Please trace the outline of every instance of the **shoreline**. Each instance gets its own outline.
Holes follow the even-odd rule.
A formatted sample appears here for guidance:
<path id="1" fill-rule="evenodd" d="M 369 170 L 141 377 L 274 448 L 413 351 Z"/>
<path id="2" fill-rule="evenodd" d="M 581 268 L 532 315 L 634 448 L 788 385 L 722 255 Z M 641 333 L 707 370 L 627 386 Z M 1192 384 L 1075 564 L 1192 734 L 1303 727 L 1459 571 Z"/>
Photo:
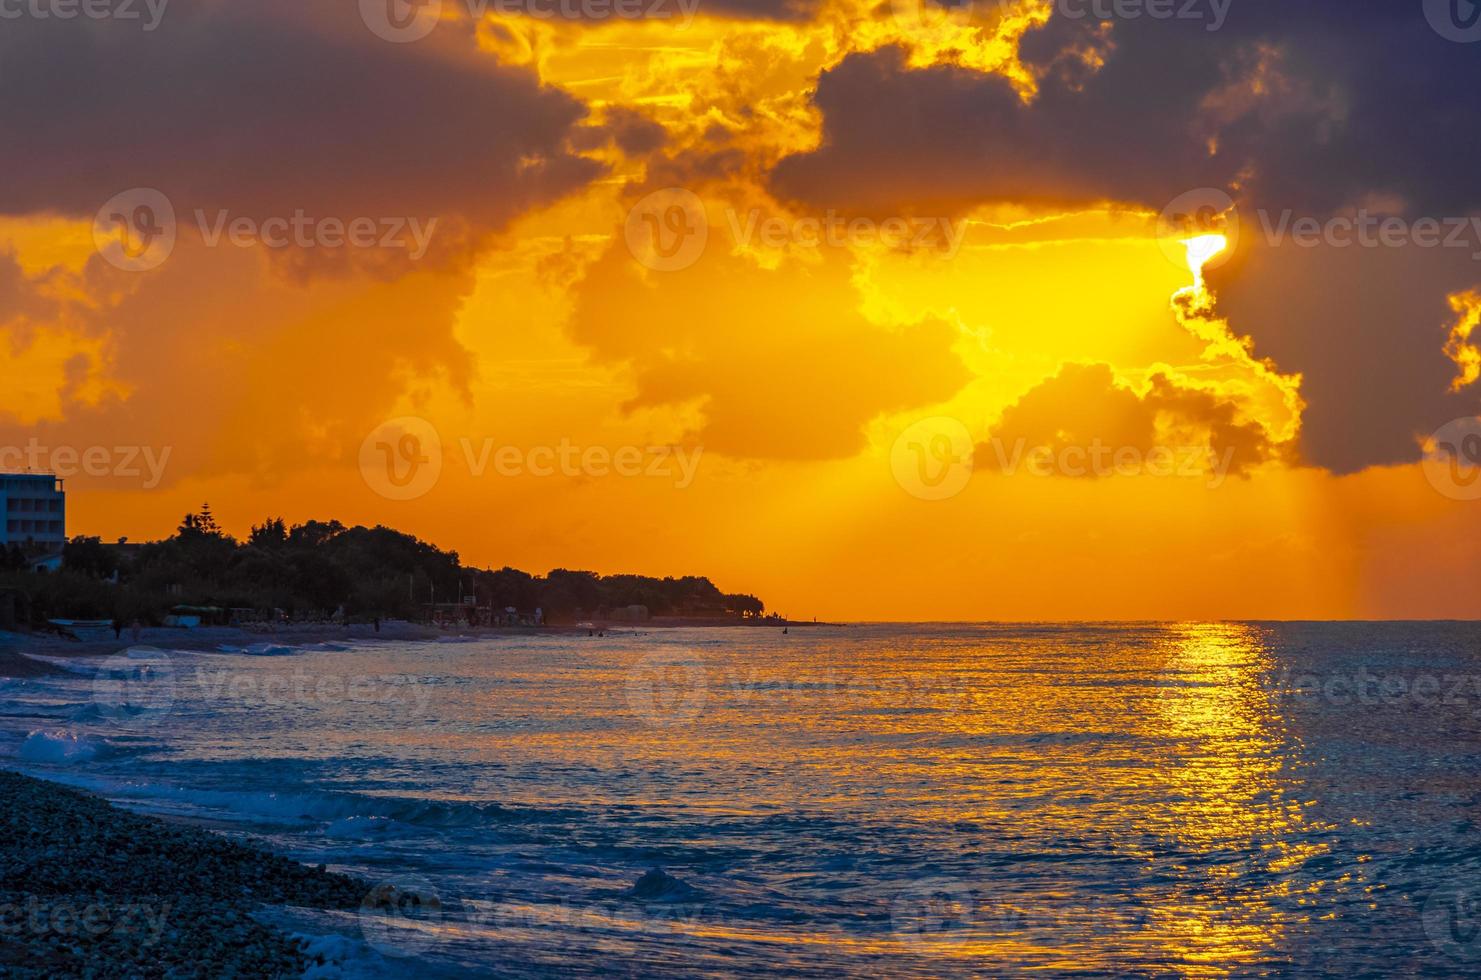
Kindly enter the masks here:
<path id="1" fill-rule="evenodd" d="M 0 632 L 0 678 L 22 678 L 66 675 L 67 671 L 38 658 L 66 659 L 111 656 L 135 646 L 190 652 L 217 652 L 220 646 L 250 646 L 264 643 L 289 645 L 372 639 L 415 641 L 449 635 L 448 631 L 399 622 L 387 622 L 378 634 L 370 624 L 353 626 L 321 625 L 286 626 L 273 630 L 250 630 L 239 627 L 201 627 L 190 629 L 163 627 L 143 627 L 136 642 L 127 628 L 119 638 L 70 639 L 54 633 L 34 632 Z"/>
<path id="2" fill-rule="evenodd" d="M 204 626 L 191 629 L 168 627 L 141 628 L 136 642 L 127 628 L 120 638 L 107 637 L 73 640 L 54 633 L 0 631 L 0 678 L 19 679 L 63 675 L 68 672 L 35 657 L 59 659 L 107 657 L 136 646 L 188 652 L 217 652 L 220 646 L 250 646 L 263 643 L 289 645 L 372 640 L 414 642 L 453 636 L 497 637 L 514 636 L 586 636 L 589 627 L 569 625 L 537 627 L 499 626 L 438 627 L 387 619 L 378 633 L 371 624 L 292 624 L 266 628 Z M 684 628 L 714 629 L 819 626 L 839 625 L 818 622 L 693 620 L 668 618 L 642 622 L 595 621 L 592 628 L 613 634 Z"/>
<path id="3" fill-rule="evenodd" d="M 268 905 L 334 910 L 362 909 L 372 892 L 367 882 L 320 867 L 309 867 L 257 846 L 239 843 L 215 832 L 124 810 L 95 795 L 0 768 L 0 973 L 23 977 L 97 975 L 102 962 L 110 975 L 194 975 L 299 976 L 318 962 L 301 941 L 252 917 L 253 912 Z"/>

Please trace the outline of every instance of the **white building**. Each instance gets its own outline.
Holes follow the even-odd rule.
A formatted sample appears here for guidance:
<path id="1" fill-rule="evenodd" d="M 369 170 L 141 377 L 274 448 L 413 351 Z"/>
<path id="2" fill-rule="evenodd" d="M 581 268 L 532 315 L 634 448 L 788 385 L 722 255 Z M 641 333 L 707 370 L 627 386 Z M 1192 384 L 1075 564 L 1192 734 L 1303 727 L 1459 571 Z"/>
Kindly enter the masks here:
<path id="1" fill-rule="evenodd" d="M 47 474 L 0 474 L 0 535 L 0 546 L 32 544 L 58 550 L 66 543 L 65 514 L 65 494 L 62 480 Z"/>

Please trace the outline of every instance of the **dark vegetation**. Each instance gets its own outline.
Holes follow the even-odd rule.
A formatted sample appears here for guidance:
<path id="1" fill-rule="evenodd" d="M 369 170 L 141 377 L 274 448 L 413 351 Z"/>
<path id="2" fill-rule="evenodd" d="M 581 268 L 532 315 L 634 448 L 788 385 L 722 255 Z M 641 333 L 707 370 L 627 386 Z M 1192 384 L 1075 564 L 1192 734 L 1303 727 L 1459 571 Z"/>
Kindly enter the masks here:
<path id="1" fill-rule="evenodd" d="M 31 573 L 23 548 L 0 552 L 0 593 L 8 594 L 20 620 L 39 625 L 51 618 L 109 619 L 155 625 L 181 606 L 250 612 L 254 617 L 312 621 L 338 616 L 362 621 L 377 617 L 423 621 L 472 597 L 476 607 L 501 613 L 511 607 L 523 619 L 542 609 L 545 622 L 562 623 L 606 616 L 612 610 L 644 605 L 653 616 L 750 617 L 762 615 L 765 605 L 752 595 L 725 595 L 704 577 L 657 578 L 556 569 L 541 577 L 508 567 L 496 570 L 465 567 L 456 554 L 387 527 L 346 527 L 336 520 L 288 526 L 282 519 L 267 519 L 242 543 L 223 532 L 207 507 L 186 516 L 172 538 L 141 545 L 110 545 L 97 538 L 77 537 L 65 546 L 63 570 L 49 573 Z"/>

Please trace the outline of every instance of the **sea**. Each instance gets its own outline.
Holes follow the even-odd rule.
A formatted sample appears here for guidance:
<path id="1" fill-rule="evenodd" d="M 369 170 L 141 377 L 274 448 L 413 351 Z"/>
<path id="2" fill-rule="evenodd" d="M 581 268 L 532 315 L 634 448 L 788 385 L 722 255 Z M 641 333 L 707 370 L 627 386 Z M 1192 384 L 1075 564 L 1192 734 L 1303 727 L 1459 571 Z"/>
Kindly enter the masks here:
<path id="1" fill-rule="evenodd" d="M 366 879 L 377 899 L 349 912 L 265 908 L 254 913 L 304 938 L 320 960 L 309 977 L 622 976 L 1313 976 L 1481 976 L 1481 623 L 1184 623 L 1127 624 L 937 624 L 623 630 L 619 632 L 229 646 L 209 653 L 138 647 L 109 658 L 59 661 L 69 673 L 0 685 L 0 764 L 104 795 L 129 809 L 183 819 Z"/>

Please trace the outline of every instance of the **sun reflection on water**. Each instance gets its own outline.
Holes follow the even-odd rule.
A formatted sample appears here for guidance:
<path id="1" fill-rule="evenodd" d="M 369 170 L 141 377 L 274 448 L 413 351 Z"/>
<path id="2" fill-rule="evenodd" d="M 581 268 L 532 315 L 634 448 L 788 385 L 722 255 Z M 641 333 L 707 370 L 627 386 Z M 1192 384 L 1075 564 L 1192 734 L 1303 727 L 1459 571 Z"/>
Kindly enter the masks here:
<path id="1" fill-rule="evenodd" d="M 1313 894 L 1349 884 L 1350 875 L 1330 881 L 1304 876 L 1304 868 L 1328 851 L 1330 844 L 1316 842 L 1327 829 L 1309 824 L 1293 754 L 1296 749 L 1264 681 L 1273 675 L 1273 664 L 1258 627 L 1240 624 L 1187 624 L 1173 630 L 1167 641 L 1169 655 L 1157 688 L 1156 717 L 1167 737 L 1188 743 L 1161 776 L 1167 786 L 1162 805 L 1150 817 L 1157 845 L 1175 853 L 1183 878 L 1152 904 L 1155 927 L 1173 960 L 1184 962 L 1187 975 L 1223 975 L 1277 947 L 1294 921 L 1290 899 L 1294 891 Z"/>
<path id="2" fill-rule="evenodd" d="M 518 949 L 523 956 L 565 963 L 577 947 L 594 962 L 644 956 L 666 966 L 700 957 L 718 975 L 748 972 L 872 976 L 1016 975 L 1044 971 L 1147 976 L 1299 973 L 1315 943 L 1331 946 L 1367 927 L 1389 854 L 1359 827 L 1368 811 L 1340 808 L 1343 792 L 1361 792 L 1342 757 L 1355 717 L 1281 693 L 1273 678 L 1322 664 L 1308 643 L 1281 637 L 1290 627 L 1189 623 L 820 628 L 816 631 L 630 634 L 568 650 L 549 641 L 360 651 L 360 668 L 380 676 L 415 669 L 437 677 L 434 724 L 407 724 L 403 705 L 337 704 L 313 713 L 188 702 L 169 718 L 181 726 L 168 765 L 208 765 L 230 749 L 253 761 L 231 772 L 232 786 L 279 792 L 278 770 L 260 770 L 264 728 L 286 760 L 315 759 L 317 785 L 358 794 L 398 815 L 368 831 L 401 856 L 428 845 L 426 873 L 463 917 L 437 925 L 437 948 Z M 655 864 L 665 866 L 684 887 L 660 900 L 638 901 L 633 882 Z M 294 668 L 338 677 L 344 655 L 324 652 L 299 657 Z M 235 669 L 272 676 L 275 658 L 242 657 Z M 420 943 L 424 922 L 405 934 Z"/>

